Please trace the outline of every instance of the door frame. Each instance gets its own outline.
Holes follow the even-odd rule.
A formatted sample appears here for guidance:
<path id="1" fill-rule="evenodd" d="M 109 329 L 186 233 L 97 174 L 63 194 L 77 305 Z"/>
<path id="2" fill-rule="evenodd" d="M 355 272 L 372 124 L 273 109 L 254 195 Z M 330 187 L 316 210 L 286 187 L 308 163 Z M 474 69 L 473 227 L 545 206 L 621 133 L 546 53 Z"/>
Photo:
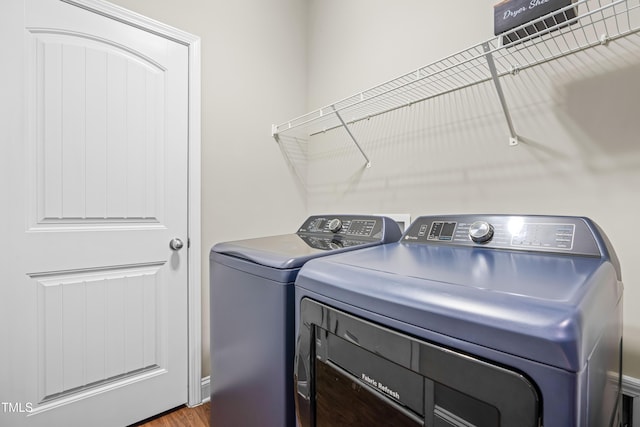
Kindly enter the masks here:
<path id="1" fill-rule="evenodd" d="M 202 353 L 201 296 L 202 292 L 201 269 L 201 101 L 201 45 L 199 37 L 118 6 L 101 0 L 59 0 L 163 37 L 186 46 L 188 50 L 188 188 L 188 283 L 187 287 L 188 297 L 188 406 L 195 406 L 202 403 Z"/>

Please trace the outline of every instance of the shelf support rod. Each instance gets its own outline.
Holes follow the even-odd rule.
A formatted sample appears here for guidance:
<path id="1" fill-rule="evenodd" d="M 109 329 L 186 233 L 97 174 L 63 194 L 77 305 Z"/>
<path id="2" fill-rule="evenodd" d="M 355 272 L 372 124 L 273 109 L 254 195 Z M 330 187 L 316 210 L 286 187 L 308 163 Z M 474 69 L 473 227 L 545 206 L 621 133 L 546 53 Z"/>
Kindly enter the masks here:
<path id="1" fill-rule="evenodd" d="M 499 78 L 491 50 L 488 41 L 482 44 L 485 55 L 494 84 L 509 128 L 510 134 L 509 145 L 514 146 L 518 144 L 519 140 L 512 121 Z"/>
<path id="2" fill-rule="evenodd" d="M 367 163 L 366 164 L 366 168 L 370 168 L 371 166 L 371 162 L 368 157 L 363 150 L 350 130 L 348 126 L 343 119 L 335 107 L 335 105 L 332 105 L 332 108 L 337 117 L 348 134 L 355 144 L 358 149 L 365 159 Z"/>

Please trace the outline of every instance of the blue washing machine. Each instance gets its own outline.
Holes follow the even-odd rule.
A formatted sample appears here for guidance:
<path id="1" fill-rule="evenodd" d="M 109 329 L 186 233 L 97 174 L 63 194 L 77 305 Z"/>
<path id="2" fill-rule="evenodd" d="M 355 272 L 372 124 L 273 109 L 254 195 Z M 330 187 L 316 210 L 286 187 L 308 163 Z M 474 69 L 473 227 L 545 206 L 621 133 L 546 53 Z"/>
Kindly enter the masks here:
<path id="1" fill-rule="evenodd" d="M 215 244 L 210 253 L 211 363 L 211 425 L 215 427 L 245 427 L 262 426 L 285 427 L 294 425 L 293 388 L 294 326 L 294 281 L 302 265 L 309 260 L 332 254 L 370 247 L 399 240 L 401 232 L 397 224 L 389 218 L 377 216 L 351 215 L 331 215 L 309 217 L 296 233 Z"/>
<path id="2" fill-rule="evenodd" d="M 296 415 L 301 426 L 334 426 L 539 427 L 599 427 L 620 425 L 623 288 L 618 260 L 606 236 L 591 219 L 572 217 L 486 215 L 424 216 L 414 221 L 399 242 L 351 253 L 310 261 L 301 270 L 295 284 L 297 341 L 294 374 Z"/>

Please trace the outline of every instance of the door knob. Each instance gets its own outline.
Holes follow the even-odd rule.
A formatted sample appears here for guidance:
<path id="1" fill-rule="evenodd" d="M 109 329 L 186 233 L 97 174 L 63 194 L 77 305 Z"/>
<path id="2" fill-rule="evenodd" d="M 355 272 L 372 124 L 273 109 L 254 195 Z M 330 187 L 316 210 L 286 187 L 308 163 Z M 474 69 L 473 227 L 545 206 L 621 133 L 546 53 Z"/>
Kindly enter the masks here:
<path id="1" fill-rule="evenodd" d="M 174 238 L 170 241 L 169 245 L 172 250 L 177 251 L 183 248 L 184 244 L 182 240 L 178 238 Z"/>

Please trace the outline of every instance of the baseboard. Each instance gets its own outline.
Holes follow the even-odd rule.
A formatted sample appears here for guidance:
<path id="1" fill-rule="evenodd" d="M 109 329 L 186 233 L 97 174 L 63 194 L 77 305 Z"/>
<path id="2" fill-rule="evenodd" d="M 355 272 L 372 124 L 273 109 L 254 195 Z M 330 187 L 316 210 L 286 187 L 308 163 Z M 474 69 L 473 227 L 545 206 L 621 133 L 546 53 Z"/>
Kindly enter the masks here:
<path id="1" fill-rule="evenodd" d="M 636 398 L 640 397 L 640 379 L 635 378 L 623 375 L 622 380 L 622 390 L 623 394 L 631 397 Z"/>
<path id="2" fill-rule="evenodd" d="M 210 383 L 210 376 L 208 376 L 201 379 L 201 389 L 202 403 L 204 403 L 210 401 L 211 388 Z"/>

